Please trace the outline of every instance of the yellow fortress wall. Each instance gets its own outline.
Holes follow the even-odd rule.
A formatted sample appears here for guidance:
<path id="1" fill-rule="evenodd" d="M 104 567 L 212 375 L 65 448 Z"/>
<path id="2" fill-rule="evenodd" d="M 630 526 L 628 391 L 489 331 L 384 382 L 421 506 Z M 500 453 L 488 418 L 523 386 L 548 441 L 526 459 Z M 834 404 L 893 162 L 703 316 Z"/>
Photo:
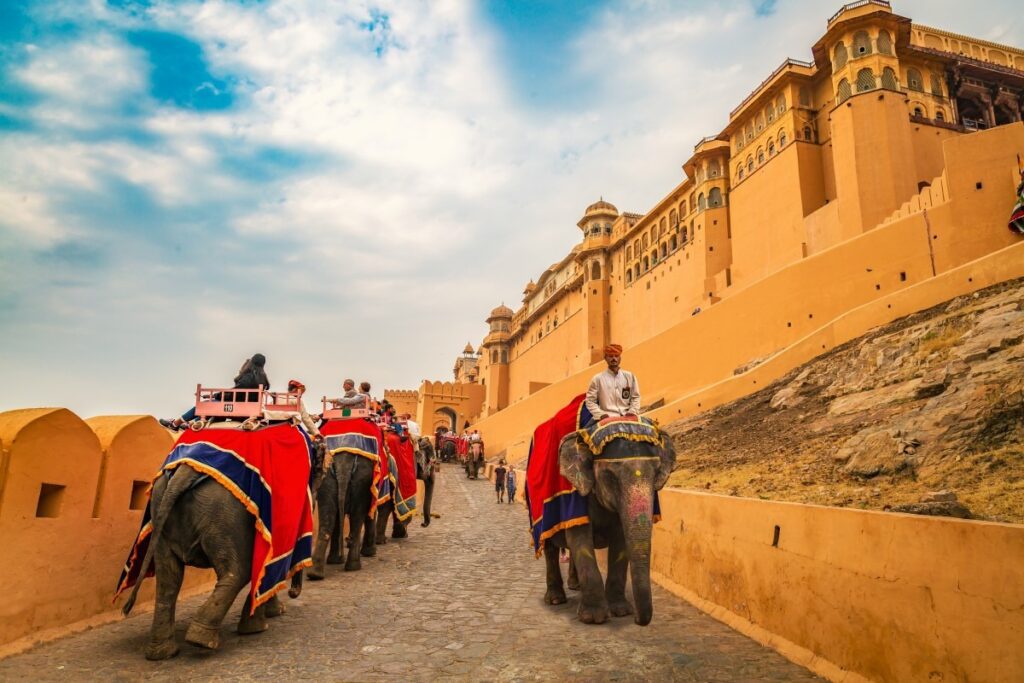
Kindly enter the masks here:
<path id="1" fill-rule="evenodd" d="M 120 617 L 112 602 L 115 585 L 141 521 L 146 488 L 170 449 L 174 439 L 149 416 L 92 417 L 87 423 L 66 409 L 42 408 L 0 412 L 0 536 L 3 540 L 5 561 L 0 568 L 0 581 L 6 588 L 0 611 L 0 653 L 9 652 L 57 635 L 73 624 L 91 625 Z M 188 570 L 182 593 L 206 589 L 214 579 L 211 571 Z M 150 580 L 139 595 L 144 604 L 153 600 L 153 586 Z"/>

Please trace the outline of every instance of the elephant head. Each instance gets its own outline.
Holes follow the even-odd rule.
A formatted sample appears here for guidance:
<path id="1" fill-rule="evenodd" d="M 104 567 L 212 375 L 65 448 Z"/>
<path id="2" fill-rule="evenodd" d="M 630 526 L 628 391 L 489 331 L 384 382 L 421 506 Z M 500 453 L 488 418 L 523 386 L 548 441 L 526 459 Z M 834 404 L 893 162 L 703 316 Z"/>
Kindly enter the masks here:
<path id="1" fill-rule="evenodd" d="M 650 581 L 650 562 L 654 496 L 656 491 L 664 487 L 674 467 L 676 456 L 671 439 L 664 437 L 660 445 L 620 439 L 608 443 L 601 454 L 595 458 L 587 445 L 572 434 L 560 443 L 559 462 L 561 472 L 582 495 L 593 494 L 601 506 L 617 514 L 622 527 L 631 572 L 637 624 L 644 625 L 650 622 L 653 612 Z"/>

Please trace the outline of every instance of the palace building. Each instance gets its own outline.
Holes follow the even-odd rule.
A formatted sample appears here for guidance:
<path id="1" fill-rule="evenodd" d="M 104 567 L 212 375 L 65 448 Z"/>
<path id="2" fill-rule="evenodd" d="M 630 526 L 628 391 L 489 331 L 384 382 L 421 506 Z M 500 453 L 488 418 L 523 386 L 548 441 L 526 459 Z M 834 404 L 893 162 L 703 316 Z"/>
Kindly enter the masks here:
<path id="1" fill-rule="evenodd" d="M 477 384 L 480 410 L 474 419 L 483 420 L 600 362 L 605 344 L 616 341 L 629 351 L 692 318 L 703 318 L 727 300 L 773 276 L 913 214 L 928 224 L 928 208 L 947 205 L 935 219 L 956 223 L 953 199 L 971 200 L 949 174 L 947 158 L 954 151 L 980 163 L 973 146 L 950 146 L 950 142 L 996 128 L 1020 128 L 1024 98 L 1024 51 L 921 25 L 898 14 L 883 0 L 864 0 L 843 6 L 827 22 L 825 32 L 811 48 L 811 60 L 787 59 L 731 111 L 723 129 L 698 141 L 681 166 L 682 180 L 645 214 L 623 211 L 602 198 L 584 209 L 578 223 L 580 243 L 525 286 L 519 307 L 497 306 L 487 318 L 488 332 L 475 352 L 470 344 L 456 363 L 456 383 Z M 1011 243 L 1010 234 L 972 241 L 951 235 L 962 259 L 976 258 Z M 904 267 L 895 287 L 939 273 L 934 252 L 929 273 Z M 659 400 L 674 400 L 683 387 L 666 385 Z M 847 309 L 862 301 L 853 296 Z M 693 359 L 667 358 L 677 364 Z"/>

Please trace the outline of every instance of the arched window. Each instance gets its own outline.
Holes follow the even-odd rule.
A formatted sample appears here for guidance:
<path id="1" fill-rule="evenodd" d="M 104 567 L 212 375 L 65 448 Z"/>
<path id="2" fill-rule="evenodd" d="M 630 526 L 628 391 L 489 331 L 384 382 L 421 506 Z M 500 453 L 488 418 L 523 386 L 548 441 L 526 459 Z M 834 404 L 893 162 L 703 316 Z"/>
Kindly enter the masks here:
<path id="1" fill-rule="evenodd" d="M 677 236 L 674 234 L 670 236 L 669 245 L 670 250 L 674 251 L 678 248 L 678 243 Z"/>
<path id="2" fill-rule="evenodd" d="M 771 105 L 766 106 L 766 117 L 769 124 L 775 120 L 775 108 Z"/>
<path id="3" fill-rule="evenodd" d="M 492 350 L 491 353 L 491 361 L 492 365 L 497 363 L 498 355 L 497 350 Z"/>
<path id="4" fill-rule="evenodd" d="M 854 34 L 853 52 L 855 57 L 863 56 L 872 53 L 872 48 L 870 37 L 866 31 L 862 30 Z"/>
<path id="5" fill-rule="evenodd" d="M 919 118 L 924 118 L 924 113 L 921 107 L 920 106 L 916 106 L 913 111 L 913 113 L 914 117 Z"/>
<path id="6" fill-rule="evenodd" d="M 669 221 L 672 228 L 675 229 L 678 225 L 678 215 L 675 209 L 671 209 L 669 216 Z"/>
<path id="7" fill-rule="evenodd" d="M 660 246 L 660 256 L 663 260 L 667 255 L 668 249 L 667 242 L 662 242 Z"/>
<path id="8" fill-rule="evenodd" d="M 811 101 L 810 92 L 807 86 L 800 86 L 799 91 L 799 102 L 801 106 L 808 107 L 811 105 Z"/>
<path id="9" fill-rule="evenodd" d="M 878 52 L 882 54 L 891 55 L 892 53 L 892 44 L 890 35 L 886 30 L 881 30 L 877 38 L 876 43 Z"/>
<path id="10" fill-rule="evenodd" d="M 934 96 L 941 97 L 943 96 L 943 90 L 942 88 L 941 77 L 937 74 L 932 73 L 931 76 L 931 92 Z"/>
<path id="11" fill-rule="evenodd" d="M 753 122 L 749 122 L 746 128 L 746 142 L 750 142 L 754 137 L 754 126 Z"/>
<path id="12" fill-rule="evenodd" d="M 597 280 L 601 279 L 602 274 L 602 270 L 599 261 L 593 261 L 591 268 L 591 280 Z"/>
<path id="13" fill-rule="evenodd" d="M 837 89 L 837 104 L 844 102 L 851 96 L 851 86 L 847 79 L 843 78 L 839 83 Z"/>
<path id="14" fill-rule="evenodd" d="M 649 270 L 650 266 L 650 260 L 648 256 L 644 256 L 643 261 L 643 272 L 645 272 Z"/>
<path id="15" fill-rule="evenodd" d="M 667 230 L 667 219 L 663 216 L 660 221 L 659 227 L 659 231 L 658 233 L 659 237 L 665 234 Z"/>
<path id="16" fill-rule="evenodd" d="M 763 148 L 758 148 L 757 153 L 757 161 L 758 165 L 763 164 L 765 160 L 765 156 Z"/>
<path id="17" fill-rule="evenodd" d="M 644 233 L 642 237 L 642 248 L 646 250 L 649 245 L 649 238 L 648 234 Z"/>
<path id="18" fill-rule="evenodd" d="M 625 281 L 627 284 L 631 283 L 633 278 L 632 271 L 631 269 L 628 269 L 626 273 L 626 277 Z"/>
<path id="19" fill-rule="evenodd" d="M 740 164 L 737 168 L 737 176 L 739 180 L 743 179 L 745 174 L 744 171 L 742 164 Z"/>
<path id="20" fill-rule="evenodd" d="M 717 158 L 713 159 L 709 162 L 709 175 L 712 179 L 718 177 L 721 173 L 721 166 L 720 162 Z"/>
<path id="21" fill-rule="evenodd" d="M 784 94 L 780 94 L 776 101 L 775 106 L 779 115 L 783 114 L 786 109 L 786 99 Z"/>
<path id="22" fill-rule="evenodd" d="M 709 208 L 715 208 L 723 206 L 723 198 L 721 190 L 717 187 L 713 187 L 709 193 Z"/>
<path id="23" fill-rule="evenodd" d="M 633 245 L 633 251 L 635 255 L 639 258 L 641 248 L 641 244 L 640 239 L 635 239 Z"/>
<path id="24" fill-rule="evenodd" d="M 700 193 L 698 199 L 698 210 L 703 211 L 706 207 L 706 199 L 704 193 Z"/>
<path id="25" fill-rule="evenodd" d="M 787 143 L 787 136 L 785 130 L 779 132 L 779 144 L 780 148 L 785 146 Z"/>
<path id="26" fill-rule="evenodd" d="M 813 141 L 814 137 L 813 132 L 810 126 L 805 126 L 803 130 L 804 139 L 807 141 Z"/>
<path id="27" fill-rule="evenodd" d="M 848 53 L 845 45 L 841 40 L 834 49 L 833 64 L 833 69 L 838 70 L 842 68 L 846 65 L 848 58 Z"/>
<path id="28" fill-rule="evenodd" d="M 899 87 L 895 71 L 890 67 L 884 67 L 882 75 L 882 88 L 890 90 L 894 90 L 898 91 Z"/>
<path id="29" fill-rule="evenodd" d="M 658 224 L 653 224 L 650 230 L 650 237 L 651 243 L 657 242 L 658 234 Z"/>
<path id="30" fill-rule="evenodd" d="M 857 77 L 857 91 L 862 92 L 871 90 L 876 87 L 876 81 L 873 71 L 869 68 L 864 68 L 859 71 Z"/>
<path id="31" fill-rule="evenodd" d="M 758 133 L 764 130 L 765 126 L 765 121 L 763 113 L 757 116 L 757 120 L 756 129 Z"/>
<path id="32" fill-rule="evenodd" d="M 627 245 L 625 251 L 625 259 L 628 261 L 632 259 L 632 249 L 631 245 Z"/>
<path id="33" fill-rule="evenodd" d="M 748 173 L 752 173 L 754 169 L 754 162 L 752 157 L 748 155 L 747 160 L 747 169 Z"/>
<path id="34" fill-rule="evenodd" d="M 921 74 L 919 70 L 912 68 L 907 70 L 907 80 L 908 88 L 914 91 L 923 92 L 923 83 Z"/>
<path id="35" fill-rule="evenodd" d="M 680 218 L 684 217 L 687 212 L 687 207 L 685 199 L 684 201 L 680 202 L 679 207 L 679 214 Z"/>
<path id="36" fill-rule="evenodd" d="M 691 194 L 689 197 L 690 205 L 690 210 L 691 212 L 695 210 L 696 208 L 696 199 L 695 195 Z"/>
<path id="37" fill-rule="evenodd" d="M 938 121 L 945 121 L 945 115 L 943 110 L 941 109 L 937 109 L 935 115 L 935 120 Z"/>
<path id="38" fill-rule="evenodd" d="M 685 226 L 683 229 L 682 236 L 682 241 L 684 245 L 689 239 L 690 232 Z"/>
<path id="39" fill-rule="evenodd" d="M 768 153 L 769 157 L 771 157 L 775 155 L 776 151 L 775 142 L 773 141 L 769 141 L 768 146 Z"/>
<path id="40" fill-rule="evenodd" d="M 652 267 L 657 264 L 659 260 L 658 251 L 658 245 L 655 244 L 653 249 L 651 253 L 651 261 Z"/>

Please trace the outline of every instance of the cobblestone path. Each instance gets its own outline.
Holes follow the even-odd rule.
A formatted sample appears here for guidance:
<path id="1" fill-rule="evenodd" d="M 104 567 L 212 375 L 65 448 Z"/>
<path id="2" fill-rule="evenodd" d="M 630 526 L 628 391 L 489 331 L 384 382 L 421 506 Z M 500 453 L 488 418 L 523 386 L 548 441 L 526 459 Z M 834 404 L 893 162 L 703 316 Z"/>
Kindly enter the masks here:
<path id="1" fill-rule="evenodd" d="M 364 559 L 362 572 L 346 573 L 331 565 L 325 581 L 307 582 L 302 597 L 284 601 L 288 611 L 263 634 L 239 637 L 234 631 L 240 597 L 222 628 L 222 646 L 218 652 L 204 652 L 182 642 L 186 624 L 202 597 L 186 600 L 178 606 L 178 638 L 182 651 L 175 659 L 148 663 L 142 654 L 152 615 L 144 614 L 65 638 L 0 662 L 0 680 L 270 680 L 535 680 L 782 681 L 817 680 L 812 674 L 707 616 L 656 586 L 653 624 L 641 629 L 628 617 L 594 627 L 575 621 L 578 593 L 572 593 L 566 606 L 544 606 L 544 564 L 529 551 L 526 513 L 521 505 L 496 505 L 492 485 L 485 480 L 469 481 L 454 465 L 446 465 L 435 492 L 435 511 L 442 515 L 424 530 L 416 517 L 409 538 L 380 547 L 377 558 Z"/>

